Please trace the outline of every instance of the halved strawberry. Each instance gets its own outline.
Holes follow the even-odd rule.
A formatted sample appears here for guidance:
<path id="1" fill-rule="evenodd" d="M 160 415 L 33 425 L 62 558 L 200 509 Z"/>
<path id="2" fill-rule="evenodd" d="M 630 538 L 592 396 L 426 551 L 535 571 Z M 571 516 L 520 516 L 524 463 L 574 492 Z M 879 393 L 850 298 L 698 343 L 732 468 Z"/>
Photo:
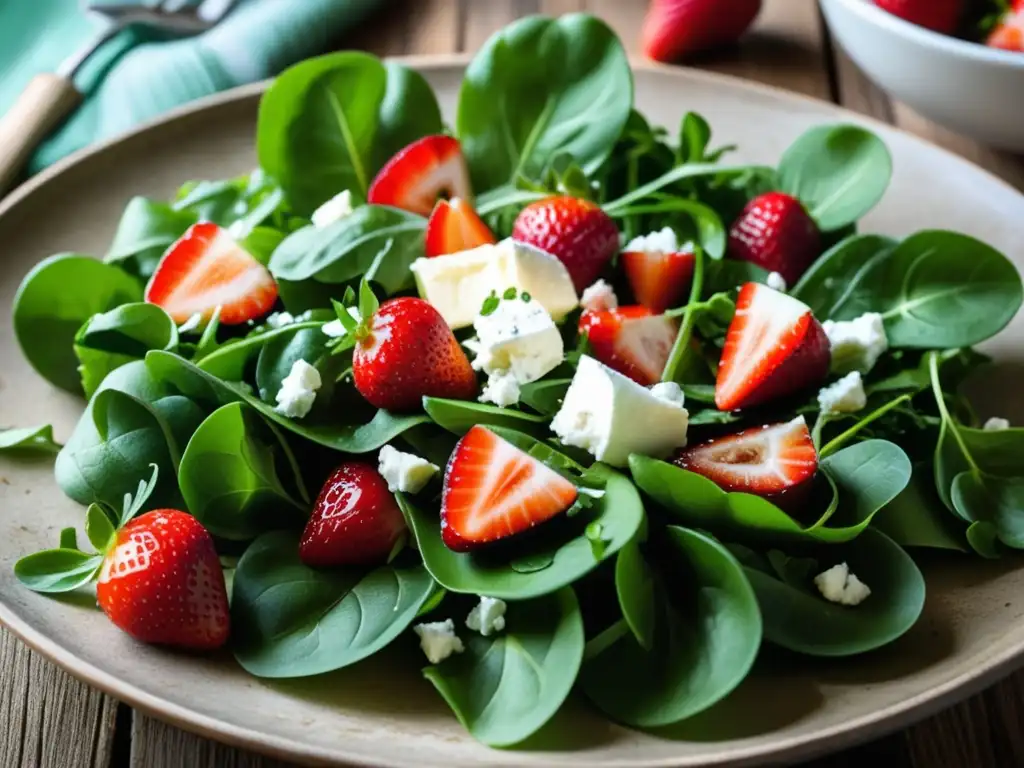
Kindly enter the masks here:
<path id="1" fill-rule="evenodd" d="M 368 203 L 396 207 L 428 217 L 439 197 L 457 197 L 472 202 L 472 192 L 468 169 L 458 139 L 444 135 L 430 135 L 413 142 L 394 155 L 377 174 L 368 191 Z"/>
<path id="2" fill-rule="evenodd" d="M 761 284 L 752 282 L 744 284 L 739 293 L 736 312 L 728 330 L 717 376 L 715 399 L 718 409 L 724 411 L 746 408 L 799 391 L 823 380 L 828 374 L 831 353 L 827 336 L 807 305 L 792 297 Z"/>
<path id="3" fill-rule="evenodd" d="M 374 466 L 361 461 L 348 461 L 336 467 L 321 489 L 301 538 L 299 548 L 300 559 L 311 567 L 327 567 L 351 565 L 377 565 L 384 564 L 406 528 L 403 516 L 387 483 Z"/>
<path id="4" fill-rule="evenodd" d="M 497 242 L 497 238 L 476 213 L 470 204 L 458 197 L 454 197 L 450 200 L 438 200 L 431 214 L 426 227 L 425 252 L 427 258 L 454 253 Z"/>
<path id="5" fill-rule="evenodd" d="M 1024 0 L 1015 0 L 1010 10 L 1006 11 L 989 34 L 986 40 L 986 46 L 1016 52 L 1024 52 Z"/>
<path id="6" fill-rule="evenodd" d="M 566 511 L 577 499 L 578 491 L 572 483 L 541 462 L 505 440 L 484 426 L 475 425 L 461 438 L 452 454 L 446 469 L 442 493 L 441 512 L 442 539 L 449 549 L 460 552 L 467 551 L 522 533 Z"/>
<path id="7" fill-rule="evenodd" d="M 661 0 L 652 0 L 642 26 L 641 45 L 646 56 L 657 61 L 670 62 L 692 54 L 735 42 L 751 25 L 761 9 L 761 0 Z"/>
<path id="8" fill-rule="evenodd" d="M 780 192 L 770 192 L 754 198 L 746 206 L 730 228 L 728 246 L 729 257 L 750 262 L 772 272 L 780 273 L 788 285 L 794 285 L 821 253 L 821 238 L 817 225 L 798 199 Z"/>
<path id="9" fill-rule="evenodd" d="M 213 223 L 203 222 L 191 226 L 164 254 L 145 290 L 144 301 L 161 306 L 176 323 L 181 324 L 198 314 L 204 322 L 220 307 L 220 322 L 225 325 L 238 325 L 266 314 L 278 299 L 278 288 L 269 271 L 233 239 L 224 229 Z"/>
<path id="10" fill-rule="evenodd" d="M 680 303 L 689 289 L 695 267 L 695 256 L 691 247 L 684 250 L 671 252 L 651 251 L 624 251 L 621 255 L 624 270 L 637 300 L 654 313 L 660 313 Z"/>
<path id="11" fill-rule="evenodd" d="M 578 329 L 580 334 L 586 334 L 594 357 L 602 363 L 645 386 L 657 383 L 660 379 L 678 332 L 678 324 L 674 319 L 652 312 L 644 306 L 634 305 L 602 311 L 586 311 L 581 314 Z"/>
<path id="12" fill-rule="evenodd" d="M 812 486 L 818 463 L 816 451 L 804 418 L 800 416 L 790 422 L 762 426 L 690 446 L 677 453 L 673 460 L 676 465 L 706 477 L 726 491 L 756 494 L 786 509 L 792 509 L 804 501 Z"/>

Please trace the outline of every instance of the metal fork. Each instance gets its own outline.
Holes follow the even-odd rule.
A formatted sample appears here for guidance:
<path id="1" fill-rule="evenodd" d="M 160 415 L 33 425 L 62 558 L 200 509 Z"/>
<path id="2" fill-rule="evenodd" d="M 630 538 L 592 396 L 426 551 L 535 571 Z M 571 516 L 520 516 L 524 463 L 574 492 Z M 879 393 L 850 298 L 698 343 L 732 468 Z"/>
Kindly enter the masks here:
<path id="1" fill-rule="evenodd" d="M 60 121 L 80 103 L 82 96 L 73 83 L 73 78 L 87 60 L 105 43 L 121 31 L 130 27 L 143 27 L 161 30 L 180 37 L 187 37 L 209 29 L 226 16 L 238 0 L 204 0 L 196 5 L 187 0 L 158 0 L 147 5 L 126 3 L 114 4 L 83 0 L 84 9 L 100 18 L 103 22 L 93 37 L 80 49 L 67 58 L 54 72 L 36 75 L 29 83 L 16 102 L 0 121 L 0 194 L 6 191 L 22 169 L 30 154 Z"/>

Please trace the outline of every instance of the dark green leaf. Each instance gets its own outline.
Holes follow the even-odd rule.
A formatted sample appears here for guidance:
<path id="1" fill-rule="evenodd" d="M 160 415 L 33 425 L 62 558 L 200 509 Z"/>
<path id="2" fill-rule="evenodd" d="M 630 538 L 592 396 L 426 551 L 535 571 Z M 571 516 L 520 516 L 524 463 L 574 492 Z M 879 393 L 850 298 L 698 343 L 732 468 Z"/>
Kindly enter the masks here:
<path id="1" fill-rule="evenodd" d="M 104 554 L 113 542 L 115 531 L 114 526 L 110 518 L 101 506 L 97 504 L 91 504 L 88 508 L 86 514 L 85 531 L 90 543 L 98 553 Z"/>
<path id="2" fill-rule="evenodd" d="M 103 260 L 115 264 L 143 280 L 148 280 L 155 270 L 157 264 L 169 246 L 184 234 L 186 230 L 198 220 L 196 213 L 190 210 L 178 210 L 167 204 L 136 196 L 129 200 L 115 233 L 113 241 Z"/>
<path id="3" fill-rule="evenodd" d="M 462 435 L 475 425 L 508 427 L 542 439 L 550 435 L 547 418 L 510 409 L 469 401 L 463 401 L 428 397 L 424 397 L 423 406 L 426 413 L 435 424 L 457 435 Z"/>
<path id="4" fill-rule="evenodd" d="M 52 425 L 34 427 L 22 428 L 15 428 L 0 430 L 0 452 L 29 452 L 56 453 L 63 447 L 54 440 Z"/>
<path id="5" fill-rule="evenodd" d="M 823 254 L 808 270 L 790 292 L 792 296 L 806 303 L 819 320 L 834 319 L 841 314 L 853 317 L 863 313 L 863 308 L 872 302 L 870 295 L 874 287 L 862 279 L 876 261 L 883 259 L 898 245 L 897 241 L 881 235 L 866 234 L 848 237 Z M 858 309 L 845 312 L 847 304 Z"/>

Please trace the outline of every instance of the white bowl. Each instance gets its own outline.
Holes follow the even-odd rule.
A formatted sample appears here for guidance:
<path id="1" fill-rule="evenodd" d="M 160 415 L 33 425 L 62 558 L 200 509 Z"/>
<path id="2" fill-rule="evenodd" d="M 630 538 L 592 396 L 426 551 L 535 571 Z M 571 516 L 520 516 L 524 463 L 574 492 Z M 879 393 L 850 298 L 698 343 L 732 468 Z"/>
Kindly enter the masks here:
<path id="1" fill-rule="evenodd" d="M 999 50 L 933 32 L 905 21 L 879 8 L 870 0 L 819 0 L 831 34 L 851 58 L 877 86 L 924 116 L 951 129 L 998 148 L 1024 153 L 1024 54 Z"/>

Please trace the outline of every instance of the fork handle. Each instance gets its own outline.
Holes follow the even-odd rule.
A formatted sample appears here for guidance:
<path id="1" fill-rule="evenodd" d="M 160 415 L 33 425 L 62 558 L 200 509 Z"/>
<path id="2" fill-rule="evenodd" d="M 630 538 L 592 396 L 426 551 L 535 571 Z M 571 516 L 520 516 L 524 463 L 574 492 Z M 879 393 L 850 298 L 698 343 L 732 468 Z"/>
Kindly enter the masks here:
<path id="1" fill-rule="evenodd" d="M 11 186 L 23 168 L 30 154 L 47 135 L 80 101 L 82 97 L 70 80 L 54 74 L 39 74 L 32 79 L 14 104 L 0 121 L 0 194 L 5 193 Z"/>

